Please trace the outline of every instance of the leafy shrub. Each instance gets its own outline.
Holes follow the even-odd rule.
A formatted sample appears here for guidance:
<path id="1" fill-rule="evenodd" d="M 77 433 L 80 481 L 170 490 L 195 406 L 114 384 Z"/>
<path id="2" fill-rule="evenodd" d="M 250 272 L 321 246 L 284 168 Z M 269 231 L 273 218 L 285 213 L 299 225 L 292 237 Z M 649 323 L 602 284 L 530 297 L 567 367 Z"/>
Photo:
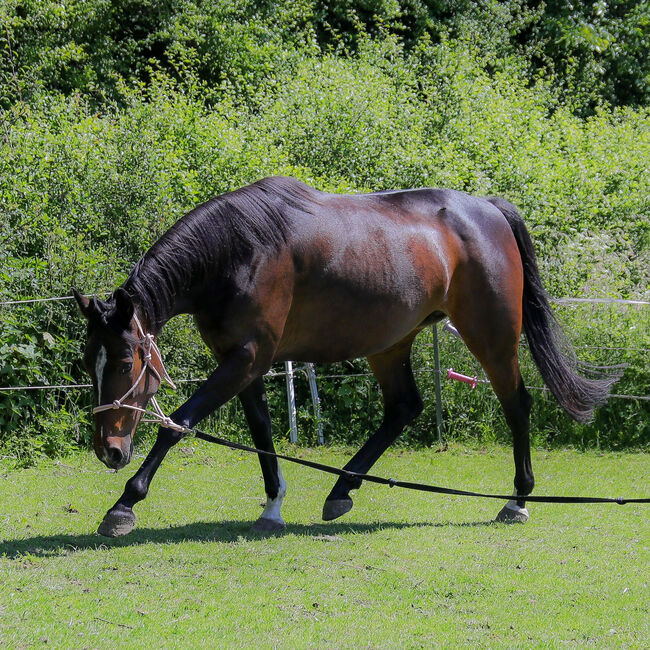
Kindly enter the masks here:
<path id="1" fill-rule="evenodd" d="M 179 50 L 173 74 L 150 68 L 141 82 L 127 83 L 117 74 L 110 99 L 100 103 L 90 93 L 42 94 L 3 110 L 0 143 L 0 249 L 0 295 L 9 299 L 68 294 L 71 285 L 99 293 L 117 286 L 142 254 L 177 218 L 207 198 L 271 174 L 290 174 L 326 190 L 347 192 L 418 186 L 446 186 L 475 193 L 502 195 L 519 205 L 537 244 L 544 280 L 552 294 L 649 298 L 648 109 L 600 109 L 585 120 L 557 103 L 557 89 L 547 80 L 531 77 L 519 58 L 487 66 L 482 51 L 464 40 L 435 42 L 426 36 L 409 45 L 378 23 L 377 39 L 367 26 L 357 28 L 352 55 L 342 46 L 322 56 L 313 44 L 300 49 L 296 35 L 285 63 L 268 73 L 275 46 L 290 35 L 269 36 L 269 60 L 252 58 L 253 73 L 233 62 L 230 75 L 215 91 L 196 68 L 193 52 Z M 86 382 L 78 360 L 84 326 L 72 303 L 3 308 L 0 320 L 0 365 L 3 384 Z M 89 394 L 55 392 L 0 395 L 1 446 L 21 458 L 65 452 L 71 445 L 87 443 Z M 626 362 L 630 365 L 616 391 L 647 395 L 647 311 L 612 311 L 611 324 L 601 322 L 601 310 L 589 315 L 561 307 L 572 339 L 580 346 L 605 346 L 615 338 L 628 351 L 603 355 L 590 347 L 583 351 L 594 363 Z M 648 444 L 647 403 L 614 402 L 600 411 L 594 425 L 572 425 L 544 396 L 535 403 L 536 440 L 617 447 Z M 367 436 L 381 419 L 379 393 L 372 379 L 323 379 L 323 404 L 328 439 L 353 443 Z M 457 438 L 506 439 L 509 435 L 490 390 L 444 384 L 447 435 Z M 187 319 L 176 319 L 166 329 L 161 340 L 173 377 L 205 377 L 214 364 Z M 431 399 L 424 413 L 403 439 L 410 444 L 429 444 L 435 440 Z M 443 365 L 473 374 L 479 368 L 462 345 L 444 343 Z M 241 411 L 235 403 L 224 408 L 210 423 L 238 436 L 244 426 Z M 431 349 L 418 344 L 414 360 L 422 386 L 431 395 Z M 270 380 L 269 398 L 278 422 L 287 416 L 282 380 Z M 305 2 L 296 7 L 295 24 L 317 20 Z M 345 375 L 366 372 L 364 361 L 334 367 Z M 529 384 L 541 385 L 528 360 L 524 371 Z M 301 422 L 314 426 L 302 392 Z M 178 396 L 164 395 L 166 404 L 176 404 L 192 387 L 188 384 Z M 213 11 L 245 11 L 234 3 Z"/>

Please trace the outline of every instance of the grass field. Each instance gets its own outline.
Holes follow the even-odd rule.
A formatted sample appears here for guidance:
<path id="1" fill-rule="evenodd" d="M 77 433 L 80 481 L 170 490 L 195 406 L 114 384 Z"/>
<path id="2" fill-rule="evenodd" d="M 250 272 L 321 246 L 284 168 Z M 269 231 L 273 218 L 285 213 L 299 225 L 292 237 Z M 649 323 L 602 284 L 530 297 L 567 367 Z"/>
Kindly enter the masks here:
<path id="1" fill-rule="evenodd" d="M 357 491 L 354 508 L 344 519 L 330 523 L 320 522 L 320 509 L 334 478 L 284 463 L 289 490 L 284 509 L 287 532 L 271 537 L 249 532 L 260 511 L 263 490 L 256 459 L 209 445 L 192 443 L 171 453 L 154 482 L 149 498 L 137 507 L 138 525 L 129 537 L 109 541 L 93 533 L 107 508 L 115 501 L 132 469 L 114 474 L 87 454 L 25 470 L 0 470 L 0 646 L 14 648 L 38 646 L 80 648 L 139 647 L 373 648 L 484 647 L 647 647 L 650 636 L 650 505 L 571 506 L 531 504 L 531 520 L 525 525 L 491 524 L 500 502 L 435 496 L 367 484 Z M 537 450 L 533 457 L 539 494 L 574 494 L 616 496 L 647 495 L 650 458 L 647 454 L 604 454 Z M 430 451 L 388 453 L 376 466 L 376 473 L 406 479 L 488 491 L 510 491 L 513 468 L 510 449 L 469 450 L 454 448 L 444 454 Z M 348 450 L 298 450 L 302 456 L 342 465 Z"/>

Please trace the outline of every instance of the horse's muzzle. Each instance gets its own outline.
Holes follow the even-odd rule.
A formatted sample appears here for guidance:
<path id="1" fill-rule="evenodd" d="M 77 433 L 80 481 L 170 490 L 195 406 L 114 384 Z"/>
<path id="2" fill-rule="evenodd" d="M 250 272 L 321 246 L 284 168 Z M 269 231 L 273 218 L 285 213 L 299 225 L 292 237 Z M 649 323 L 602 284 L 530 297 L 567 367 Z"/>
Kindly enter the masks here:
<path id="1" fill-rule="evenodd" d="M 100 460 L 111 469 L 119 470 L 126 466 L 131 460 L 133 453 L 133 445 L 132 438 L 129 437 L 129 441 L 128 446 L 124 444 L 119 444 L 127 441 L 123 438 L 118 438 L 116 442 L 108 441 L 102 449 L 102 454 L 98 455 Z"/>

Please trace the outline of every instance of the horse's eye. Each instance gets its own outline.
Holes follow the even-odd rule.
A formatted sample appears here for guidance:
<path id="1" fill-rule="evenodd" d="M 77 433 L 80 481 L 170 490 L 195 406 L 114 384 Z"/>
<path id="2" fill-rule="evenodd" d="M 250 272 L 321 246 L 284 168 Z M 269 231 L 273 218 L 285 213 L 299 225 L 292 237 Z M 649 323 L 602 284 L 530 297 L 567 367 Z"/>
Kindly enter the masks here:
<path id="1" fill-rule="evenodd" d="M 133 364 L 131 362 L 127 362 L 122 364 L 120 370 L 120 374 L 124 375 L 129 373 L 132 369 Z"/>

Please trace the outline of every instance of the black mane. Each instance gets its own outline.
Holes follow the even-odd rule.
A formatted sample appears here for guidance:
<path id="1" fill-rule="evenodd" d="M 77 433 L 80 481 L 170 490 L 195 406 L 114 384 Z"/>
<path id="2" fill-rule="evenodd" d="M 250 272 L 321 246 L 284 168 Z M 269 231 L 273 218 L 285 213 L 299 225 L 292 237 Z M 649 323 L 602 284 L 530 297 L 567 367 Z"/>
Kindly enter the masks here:
<path id="1" fill-rule="evenodd" d="M 287 240 L 290 229 L 290 212 L 310 213 L 314 202 L 319 202 L 319 192 L 294 179 L 281 177 L 271 177 L 214 198 L 192 210 L 178 221 L 146 252 L 133 269 L 123 286 L 139 306 L 152 327 L 157 331 L 172 314 L 176 296 L 202 284 L 211 277 L 217 278 L 250 259 L 254 253 L 277 251 Z"/>

